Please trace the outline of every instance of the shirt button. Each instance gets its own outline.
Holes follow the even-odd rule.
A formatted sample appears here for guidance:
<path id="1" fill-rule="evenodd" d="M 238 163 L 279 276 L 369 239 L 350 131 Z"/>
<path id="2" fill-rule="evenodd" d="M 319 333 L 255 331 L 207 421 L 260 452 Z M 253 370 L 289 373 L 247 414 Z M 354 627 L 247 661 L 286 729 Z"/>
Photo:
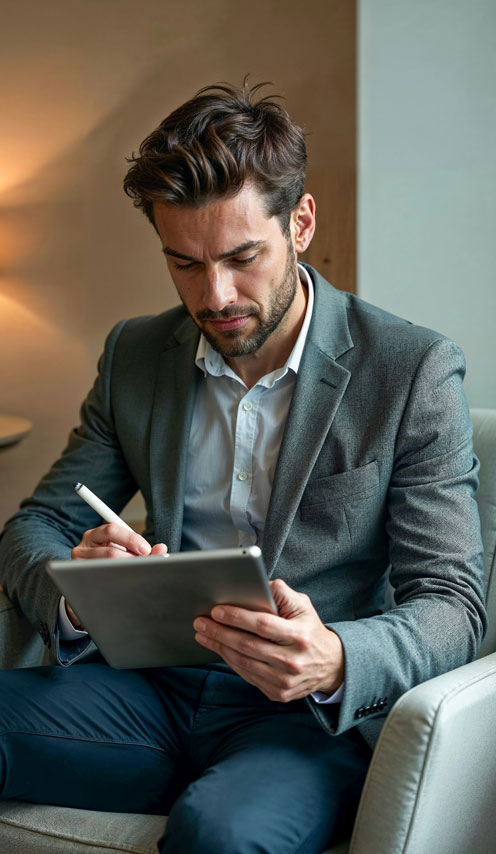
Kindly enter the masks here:
<path id="1" fill-rule="evenodd" d="M 248 476 L 247 472 L 243 471 L 240 471 L 238 474 L 238 480 L 243 481 L 245 481 L 248 477 Z"/>
<path id="2" fill-rule="evenodd" d="M 249 402 L 245 402 L 243 405 L 243 409 L 246 411 L 251 411 L 252 409 L 253 408 L 251 403 Z"/>

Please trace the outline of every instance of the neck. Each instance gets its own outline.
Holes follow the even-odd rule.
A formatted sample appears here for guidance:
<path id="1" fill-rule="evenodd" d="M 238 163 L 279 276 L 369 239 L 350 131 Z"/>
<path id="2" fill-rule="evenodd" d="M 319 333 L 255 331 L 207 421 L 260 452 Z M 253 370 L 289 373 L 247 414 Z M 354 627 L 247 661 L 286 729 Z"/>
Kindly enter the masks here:
<path id="1" fill-rule="evenodd" d="M 236 373 L 250 390 L 262 377 L 284 366 L 294 347 L 304 321 L 308 299 L 308 292 L 306 287 L 300 282 L 295 298 L 280 326 L 276 329 L 259 350 L 254 353 L 244 356 L 225 358 L 226 363 Z"/>

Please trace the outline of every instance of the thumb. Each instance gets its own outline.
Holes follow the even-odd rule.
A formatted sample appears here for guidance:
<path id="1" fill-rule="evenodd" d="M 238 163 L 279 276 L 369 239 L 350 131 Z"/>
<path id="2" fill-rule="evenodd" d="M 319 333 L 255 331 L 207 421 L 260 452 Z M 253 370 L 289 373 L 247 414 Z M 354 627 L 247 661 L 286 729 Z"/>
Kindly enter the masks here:
<path id="1" fill-rule="evenodd" d="M 276 579 L 269 582 L 270 587 L 275 603 L 278 608 L 279 616 L 286 619 L 292 619 L 304 613 L 308 612 L 309 606 L 312 607 L 308 596 L 294 590 L 281 579 Z"/>
<path id="2" fill-rule="evenodd" d="M 152 555 L 165 555 L 168 553 L 168 549 L 166 545 L 163 543 L 158 543 L 153 546 L 150 553 Z"/>

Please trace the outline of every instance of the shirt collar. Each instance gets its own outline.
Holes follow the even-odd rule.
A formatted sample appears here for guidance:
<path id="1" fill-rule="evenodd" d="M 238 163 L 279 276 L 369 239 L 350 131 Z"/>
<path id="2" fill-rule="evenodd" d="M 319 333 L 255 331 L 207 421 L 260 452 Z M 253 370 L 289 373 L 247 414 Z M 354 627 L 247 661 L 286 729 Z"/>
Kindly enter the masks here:
<path id="1" fill-rule="evenodd" d="M 313 310 L 314 298 L 314 292 L 312 280 L 308 272 L 302 265 L 298 264 L 300 280 L 307 288 L 308 296 L 304 320 L 297 339 L 285 365 L 260 380 L 264 384 L 263 380 L 271 378 L 270 385 L 282 377 L 290 370 L 297 374 L 305 345 Z M 239 380 L 236 374 L 231 370 L 222 357 L 208 342 L 201 333 L 194 362 L 203 372 L 205 377 L 207 373 L 213 376 L 229 375 Z"/>

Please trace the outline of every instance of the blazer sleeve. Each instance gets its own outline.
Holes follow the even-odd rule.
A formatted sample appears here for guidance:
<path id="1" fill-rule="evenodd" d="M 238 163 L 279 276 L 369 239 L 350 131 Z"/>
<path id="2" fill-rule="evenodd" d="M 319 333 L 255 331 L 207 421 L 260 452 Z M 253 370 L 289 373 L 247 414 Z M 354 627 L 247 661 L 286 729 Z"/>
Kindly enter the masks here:
<path id="1" fill-rule="evenodd" d="M 0 538 L 0 579 L 7 595 L 39 632 L 59 664 L 69 664 L 93 651 L 95 647 L 87 637 L 78 642 L 63 643 L 59 637 L 57 622 L 60 593 L 45 571 L 45 563 L 51 559 L 68 559 L 74 546 L 80 542 L 83 532 L 102 523 L 100 517 L 77 496 L 73 488 L 73 482 L 83 481 L 119 513 L 138 488 L 127 466 L 115 434 L 111 398 L 112 366 L 116 345 L 124 325 L 124 320 L 112 330 L 107 339 L 104 352 L 99 362 L 97 379 L 81 408 L 81 423 L 71 434 L 67 445 L 60 458 L 37 486 L 32 497 L 22 502 L 20 511 L 8 521 Z"/>
<path id="2" fill-rule="evenodd" d="M 388 492 L 386 528 L 390 561 L 390 580 L 394 593 L 394 607 L 385 613 L 355 621 L 337 622 L 329 626 L 341 637 L 345 653 L 345 688 L 341 707 L 330 710 L 312 703 L 312 710 L 330 733 L 337 734 L 357 724 L 376 723 L 369 718 L 383 718 L 399 696 L 418 683 L 462 665 L 475 658 L 486 627 L 482 578 L 482 545 L 476 500 L 478 462 L 473 453 L 471 422 L 462 386 L 465 369 L 464 355 L 455 344 L 446 339 L 438 339 L 428 347 L 417 368 L 397 435 L 394 464 Z"/>

